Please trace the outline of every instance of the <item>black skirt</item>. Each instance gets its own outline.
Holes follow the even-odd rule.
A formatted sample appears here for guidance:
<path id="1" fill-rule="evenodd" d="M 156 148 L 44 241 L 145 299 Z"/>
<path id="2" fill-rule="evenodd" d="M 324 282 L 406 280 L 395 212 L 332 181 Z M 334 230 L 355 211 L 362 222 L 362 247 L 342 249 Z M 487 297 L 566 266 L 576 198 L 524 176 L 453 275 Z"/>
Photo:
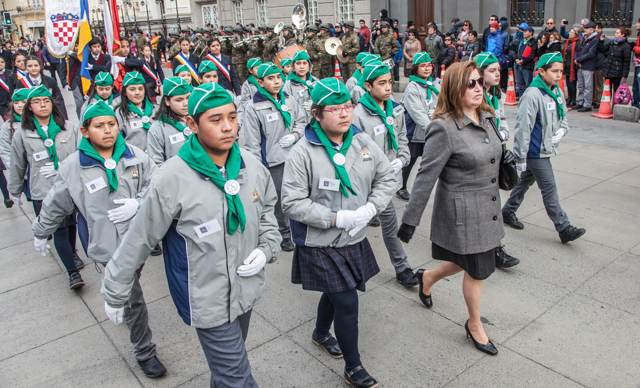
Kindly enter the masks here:
<path id="1" fill-rule="evenodd" d="M 409 142 L 410 157 L 414 158 L 421 157 L 423 154 L 425 143 L 421 143 Z"/>
<path id="2" fill-rule="evenodd" d="M 292 266 L 292 284 L 302 284 L 303 289 L 331 293 L 347 291 L 355 288 L 361 291 L 365 292 L 365 283 L 380 271 L 368 240 L 364 238 L 361 242 L 341 248 L 296 246 L 293 257 Z"/>
<path id="3" fill-rule="evenodd" d="M 486 252 L 470 254 L 458 254 L 450 251 L 432 242 L 432 257 L 437 260 L 449 261 L 459 266 L 475 280 L 486 280 L 495 270 L 495 249 L 492 249 Z"/>

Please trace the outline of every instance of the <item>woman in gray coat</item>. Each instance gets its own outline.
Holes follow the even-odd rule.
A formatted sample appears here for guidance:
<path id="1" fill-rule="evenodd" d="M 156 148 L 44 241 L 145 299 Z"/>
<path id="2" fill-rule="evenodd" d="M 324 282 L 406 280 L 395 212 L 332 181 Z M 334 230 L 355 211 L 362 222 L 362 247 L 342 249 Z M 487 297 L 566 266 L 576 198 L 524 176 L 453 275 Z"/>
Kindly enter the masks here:
<path id="1" fill-rule="evenodd" d="M 482 284 L 495 270 L 495 248 L 500 246 L 504 233 L 501 212 L 498 179 L 502 149 L 501 142 L 496 133 L 495 112 L 484 100 L 483 89 L 484 80 L 480 76 L 475 62 L 454 63 L 446 72 L 433 120 L 427 129 L 424 151 L 419 171 L 415 179 L 413 193 L 404 213 L 398 237 L 407 244 L 420 221 L 434 186 L 438 183 L 435 196 L 431 227 L 432 258 L 445 261 L 436 269 L 431 271 L 419 270 L 415 276 L 420 280 L 419 297 L 428 308 L 432 307 L 431 288 L 436 282 L 448 276 L 464 271 L 463 292 L 469 313 L 469 319 L 465 325 L 467 336 L 471 338 L 476 348 L 490 355 L 496 355 L 498 351 L 484 332 L 479 312 Z"/>

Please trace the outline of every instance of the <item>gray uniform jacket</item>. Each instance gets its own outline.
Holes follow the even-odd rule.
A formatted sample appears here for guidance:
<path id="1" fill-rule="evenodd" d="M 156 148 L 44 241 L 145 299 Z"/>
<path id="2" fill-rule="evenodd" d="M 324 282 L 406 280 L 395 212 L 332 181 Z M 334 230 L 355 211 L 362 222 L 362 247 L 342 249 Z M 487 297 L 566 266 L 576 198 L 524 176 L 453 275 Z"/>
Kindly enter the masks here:
<path id="1" fill-rule="evenodd" d="M 359 80 L 354 77 L 353 76 L 349 78 L 345 84 L 345 85 L 350 93 L 357 84 L 358 81 Z"/>
<path id="2" fill-rule="evenodd" d="M 78 210 L 79 232 L 88 257 L 95 262 L 105 264 L 110 260 L 125 235 L 131 221 L 114 224 L 108 218 L 107 211 L 123 206 L 112 202 L 118 199 L 135 198 L 139 201 L 150 177 L 156 169 L 155 165 L 144 152 L 130 144 L 116 166 L 118 181 L 118 190 L 111 192 L 108 187 L 108 180 L 105 169 L 101 162 L 87 156 L 80 150 L 68 157 L 61 165 L 53 186 L 44 200 L 41 213 L 34 221 L 32 227 L 35 237 L 43 239 L 54 232 L 66 216 Z"/>
<path id="3" fill-rule="evenodd" d="M 438 97 L 435 93 L 431 92 L 431 98 L 427 100 L 427 87 L 414 81 L 410 81 L 405 90 L 401 102 L 411 119 L 412 123 L 407 123 L 407 131 L 412 143 L 424 143 L 428 125 L 431 123 L 431 116 L 437 105 Z M 440 91 L 440 79 L 433 79 L 433 83 Z"/>
<path id="4" fill-rule="evenodd" d="M 501 98 L 498 100 L 499 104 L 499 108 L 495 111 L 496 117 L 500 119 L 499 130 L 506 136 L 504 139 L 505 141 L 509 139 L 509 129 L 508 125 L 505 111 L 504 106 L 506 99 L 506 94 L 502 92 Z M 489 96 L 492 95 L 488 92 Z"/>
<path id="5" fill-rule="evenodd" d="M 175 156 L 188 138 L 189 137 L 172 125 L 158 120 L 155 120 L 150 127 L 147 138 L 147 152 L 149 156 L 157 166 L 159 166 L 171 157 Z M 186 121 L 181 119 L 178 121 L 185 125 L 186 125 Z"/>
<path id="6" fill-rule="evenodd" d="M 292 119 L 290 130 L 286 130 L 282 115 L 272 102 L 257 92 L 253 97 L 253 100 L 246 105 L 244 115 L 244 126 L 245 132 L 244 147 L 267 167 L 272 167 L 284 163 L 293 146 L 283 148 L 279 145 L 279 141 L 284 135 L 293 134 L 296 138 L 296 143 L 302 136 L 307 120 L 305 112 L 295 99 L 285 93 L 285 103 L 291 113 Z"/>
<path id="7" fill-rule="evenodd" d="M 250 277 L 237 276 L 237 269 L 255 248 L 262 249 L 268 262 L 275 262 L 280 252 L 281 238 L 274 213 L 277 195 L 269 172 L 248 152 L 241 150 L 243 161 L 238 179 L 241 199 L 246 217 L 245 232 L 238 230 L 231 236 L 227 231 L 228 208 L 225 193 L 207 178 L 190 167 L 179 157 L 171 158 L 155 172 L 144 195 L 137 214 L 130 224 L 128 232 L 106 268 L 101 293 L 111 307 L 123 307 L 130 296 L 135 272 L 146 260 L 152 248 L 162 239 L 167 278 L 171 294 L 179 314 L 186 324 L 198 328 L 211 328 L 230 322 L 251 309 L 262 295 L 265 281 L 264 271 Z"/>
<path id="8" fill-rule="evenodd" d="M 501 140 L 497 136 L 489 119 L 493 120 L 492 113 L 482 113 L 480 127 L 465 115 L 464 120 L 455 119 L 448 121 L 448 117 L 432 121 L 427 130 L 424 152 L 414 184 L 411 197 L 402 218 L 403 223 L 414 226 L 418 225 L 434 187 L 438 181 L 434 201 L 430 235 L 432 242 L 448 250 L 458 254 L 469 254 L 486 252 L 499 246 L 504 234 L 498 183 L 499 168 L 502 152 Z"/>
<path id="9" fill-rule="evenodd" d="M 393 169 L 383 152 L 366 133 L 353 126 L 354 133 L 351 145 L 347 152 L 345 165 L 353 189 L 358 195 L 349 194 L 348 198 L 344 197 L 341 192 L 325 189 L 327 182 L 335 182 L 336 178 L 335 168 L 325 148 L 321 143 L 312 127 L 307 126 L 304 138 L 294 146 L 285 164 L 281 199 L 283 212 L 290 219 L 292 238 L 295 245 L 313 247 L 343 247 L 357 243 L 366 238 L 366 227 L 352 237 L 343 229 L 334 227 L 335 216 L 339 210 L 355 210 L 369 202 L 373 204 L 379 213 L 387 207 L 394 192 L 397 183 L 393 173 Z"/>
<path id="10" fill-rule="evenodd" d="M 303 103 L 311 101 L 311 97 L 309 89 L 306 85 L 298 82 L 294 80 L 287 80 L 284 85 L 283 91 L 294 98 L 297 103 L 302 107 Z M 311 114 L 304 109 L 302 110 L 305 112 L 307 124 L 311 118 Z M 311 81 L 314 83 L 319 80 L 315 77 L 314 77 L 309 73 L 311 77 Z"/>
<path id="11" fill-rule="evenodd" d="M 98 100 L 95 96 L 90 99 L 86 100 L 85 101 L 82 106 L 81 111 L 83 113 L 86 108 L 86 107 L 98 101 Z M 120 103 L 121 101 L 121 97 L 119 96 L 113 99 L 111 104 L 110 106 L 115 109 Z"/>
<path id="12" fill-rule="evenodd" d="M 115 111 L 117 120 L 118 121 L 120 133 L 125 137 L 126 143 L 133 145 L 145 151 L 147 148 L 147 130 L 144 129 L 142 121 L 142 117 L 135 113 L 129 112 L 128 118 L 126 120 L 121 112 L 121 108 L 117 108 Z M 153 113 L 150 117 L 150 124 L 154 123 L 151 119 L 156 113 L 158 109 L 158 105 L 154 105 Z"/>
<path id="13" fill-rule="evenodd" d="M 241 97 L 240 101 L 243 106 L 245 106 L 250 102 L 257 91 L 257 87 L 253 84 L 247 80 L 243 84 L 241 90 Z"/>
<path id="14" fill-rule="evenodd" d="M 561 122 L 555 102 L 549 95 L 534 87 L 525 90 L 520 100 L 514 133 L 514 153 L 518 163 L 524 163 L 527 158 L 546 158 L 557 155 L 559 143 L 553 144 L 551 139 L 559 129 L 563 129 L 568 134 L 568 125 L 566 116 Z M 566 115 L 566 102 L 564 99 L 564 95 L 560 90 L 563 107 Z"/>
<path id="15" fill-rule="evenodd" d="M 409 163 L 410 155 L 405 123 L 404 108 L 398 103 L 392 102 L 393 106 L 393 118 L 394 120 L 393 127 L 398 147 L 398 151 L 389 147 L 388 139 L 389 135 L 387 128 L 382 119 L 379 115 L 371 111 L 362 104 L 358 104 L 354 112 L 353 125 L 363 130 L 384 153 L 390 162 L 396 159 L 400 159 L 405 167 Z M 397 182 L 396 190 L 401 187 L 402 179 L 402 172 L 401 170 L 395 175 Z"/>
<path id="16" fill-rule="evenodd" d="M 0 157 L 6 169 L 10 171 L 11 150 L 13 133 L 20 131 L 21 127 L 21 123 L 16 121 L 13 125 L 13 131 L 11 130 L 10 125 L 10 121 L 6 121 L 0 128 Z"/>
<path id="17" fill-rule="evenodd" d="M 356 83 L 350 91 L 351 99 L 353 102 L 357 104 L 362 96 L 367 93 L 367 90 L 360 86 Z"/>
<path id="18" fill-rule="evenodd" d="M 24 193 L 32 200 L 43 200 L 53 185 L 54 177 L 46 178 L 38 170 L 47 163 L 51 162 L 46 148 L 43 141 L 36 131 L 21 129 L 15 132 L 12 140 L 11 163 L 9 190 L 12 196 L 19 197 L 23 191 L 23 181 L 28 168 L 27 183 L 29 193 Z M 55 145 L 59 163 L 76 151 L 80 140 L 79 126 L 69 121 L 65 122 L 65 130 L 61 130 L 55 137 Z"/>

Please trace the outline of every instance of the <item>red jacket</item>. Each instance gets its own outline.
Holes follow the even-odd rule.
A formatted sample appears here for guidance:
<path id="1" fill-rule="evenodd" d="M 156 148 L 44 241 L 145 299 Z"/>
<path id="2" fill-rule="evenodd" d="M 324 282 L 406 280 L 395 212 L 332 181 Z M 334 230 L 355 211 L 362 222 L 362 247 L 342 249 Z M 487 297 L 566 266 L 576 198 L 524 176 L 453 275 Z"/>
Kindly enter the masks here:
<path id="1" fill-rule="evenodd" d="M 369 28 L 366 26 L 365 26 L 361 28 L 360 29 L 359 31 L 365 40 L 365 46 L 369 46 L 370 44 L 371 33 Z"/>

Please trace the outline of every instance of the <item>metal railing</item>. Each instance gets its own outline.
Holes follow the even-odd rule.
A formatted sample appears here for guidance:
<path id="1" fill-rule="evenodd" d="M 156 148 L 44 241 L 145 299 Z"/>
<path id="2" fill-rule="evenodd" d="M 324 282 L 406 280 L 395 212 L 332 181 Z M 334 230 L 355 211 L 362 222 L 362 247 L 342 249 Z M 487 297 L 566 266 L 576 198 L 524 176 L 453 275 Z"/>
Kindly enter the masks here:
<path id="1" fill-rule="evenodd" d="M 631 28 L 633 21 L 633 3 L 628 2 L 629 6 L 627 10 L 621 8 L 616 10 L 610 9 L 594 9 L 591 15 L 590 19 L 595 22 L 603 24 L 605 28 L 613 28 L 624 27 Z"/>

